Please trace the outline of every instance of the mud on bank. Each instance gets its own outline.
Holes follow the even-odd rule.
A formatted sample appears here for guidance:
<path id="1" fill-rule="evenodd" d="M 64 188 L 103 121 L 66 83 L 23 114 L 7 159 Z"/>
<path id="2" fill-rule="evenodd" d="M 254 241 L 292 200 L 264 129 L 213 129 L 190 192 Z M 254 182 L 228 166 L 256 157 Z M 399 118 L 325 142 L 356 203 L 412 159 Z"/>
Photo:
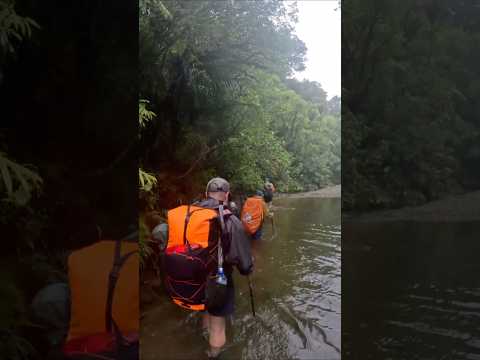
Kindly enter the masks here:
<path id="1" fill-rule="evenodd" d="M 341 185 L 335 185 L 333 186 L 326 187 L 319 190 L 306 192 L 296 193 L 279 193 L 274 196 L 280 198 L 286 198 L 284 197 L 293 198 L 341 198 Z"/>
<path id="2" fill-rule="evenodd" d="M 399 221 L 430 222 L 453 222 L 480 221 L 480 191 L 476 191 L 460 195 L 447 197 L 443 199 L 438 200 L 419 206 L 388 210 L 371 212 L 371 213 L 356 214 L 352 213 L 348 214 L 342 214 L 344 218 L 350 221 L 370 222 Z"/>

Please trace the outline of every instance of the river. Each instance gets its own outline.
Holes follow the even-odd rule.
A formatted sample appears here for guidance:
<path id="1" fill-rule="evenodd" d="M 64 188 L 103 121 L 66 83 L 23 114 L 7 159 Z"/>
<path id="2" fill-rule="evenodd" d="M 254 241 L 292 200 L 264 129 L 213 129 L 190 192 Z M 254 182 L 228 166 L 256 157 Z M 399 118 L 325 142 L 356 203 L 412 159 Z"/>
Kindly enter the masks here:
<path id="1" fill-rule="evenodd" d="M 343 359 L 374 359 L 471 360 L 480 359 L 480 221 L 425 221 L 419 216 L 416 221 L 375 221 L 374 217 L 366 221 L 343 221 L 342 257 L 343 261 L 342 274 L 342 301 Z"/>
<path id="2" fill-rule="evenodd" d="M 236 273 L 235 277 L 236 295 L 236 310 L 234 316 L 227 324 L 227 344 L 221 358 L 230 360 L 249 359 L 269 360 L 296 359 L 335 360 L 340 359 L 341 319 L 341 207 L 339 198 L 289 198 L 274 199 L 275 211 L 275 232 L 268 221 L 264 226 L 264 236 L 262 240 L 254 244 L 255 270 L 253 276 L 256 317 L 252 317 L 247 280 Z M 188 312 L 171 304 L 162 293 L 157 301 L 148 308 L 141 321 L 141 359 L 204 359 L 207 343 L 200 335 L 201 322 L 198 314 Z"/>

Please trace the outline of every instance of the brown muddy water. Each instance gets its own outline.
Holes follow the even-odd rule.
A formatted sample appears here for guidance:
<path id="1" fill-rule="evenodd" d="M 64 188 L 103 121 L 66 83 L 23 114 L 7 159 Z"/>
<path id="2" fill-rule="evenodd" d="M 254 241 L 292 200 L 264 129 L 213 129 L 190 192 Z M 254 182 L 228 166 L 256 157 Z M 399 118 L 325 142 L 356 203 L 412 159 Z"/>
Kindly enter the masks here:
<path id="1" fill-rule="evenodd" d="M 227 322 L 227 344 L 220 358 L 226 360 L 255 359 L 268 360 L 295 359 L 340 360 L 341 310 L 341 211 L 339 198 L 284 198 L 274 200 L 275 210 L 275 233 L 268 221 L 264 226 L 264 238 L 254 244 L 255 272 L 251 277 L 253 281 L 256 317 L 252 317 L 247 279 L 235 272 L 236 303 L 234 316 Z M 173 305 L 162 292 L 156 302 L 150 305 L 141 321 L 141 360 L 164 359 L 206 359 L 205 352 L 209 344 L 201 337 L 201 320 L 197 313 L 189 312 Z"/>

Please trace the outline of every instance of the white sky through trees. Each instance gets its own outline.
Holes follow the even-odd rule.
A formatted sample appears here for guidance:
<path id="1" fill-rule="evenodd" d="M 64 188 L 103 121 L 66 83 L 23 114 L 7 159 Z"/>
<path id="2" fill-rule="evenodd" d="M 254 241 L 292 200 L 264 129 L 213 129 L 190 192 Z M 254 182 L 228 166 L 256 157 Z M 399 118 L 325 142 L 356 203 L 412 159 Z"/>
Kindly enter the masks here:
<path id="1" fill-rule="evenodd" d="M 302 0 L 297 2 L 299 13 L 295 31 L 297 35 L 305 44 L 307 48 L 307 53 L 306 70 L 295 74 L 295 77 L 299 80 L 305 79 L 319 82 L 327 94 L 327 99 L 341 95 L 341 12 L 337 0 Z"/>

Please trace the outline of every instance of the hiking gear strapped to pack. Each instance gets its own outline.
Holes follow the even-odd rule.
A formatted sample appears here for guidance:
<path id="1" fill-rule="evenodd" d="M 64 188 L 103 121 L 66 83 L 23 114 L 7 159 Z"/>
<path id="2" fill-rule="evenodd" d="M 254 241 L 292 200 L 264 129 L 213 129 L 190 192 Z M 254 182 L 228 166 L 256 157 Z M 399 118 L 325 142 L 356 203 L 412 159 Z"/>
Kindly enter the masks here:
<path id="1" fill-rule="evenodd" d="M 125 283 L 124 277 L 120 289 L 117 285 L 120 275 L 133 275 L 138 283 L 138 262 L 130 261 L 127 268 L 123 267 L 134 253 L 138 253 L 138 245 L 134 243 L 127 244 L 127 252 L 122 254 L 122 240 L 117 240 L 115 244 L 113 262 L 106 284 L 107 288 L 104 300 L 104 324 L 103 331 L 93 330 L 82 336 L 75 336 L 67 341 L 63 348 L 64 355 L 69 359 L 96 359 L 100 358 L 107 359 L 138 359 L 138 312 L 134 311 L 138 308 L 138 290 L 133 292 L 133 297 L 136 297 L 136 304 L 126 295 L 125 291 L 135 289 L 135 284 Z M 77 293 L 78 291 L 73 280 L 72 294 L 77 296 L 78 301 L 88 298 L 94 289 L 85 289 L 84 293 Z M 131 313 L 137 313 L 136 325 L 129 325 L 122 316 L 131 316 Z M 92 321 L 92 317 L 86 316 L 73 322 L 78 321 L 87 325 Z M 114 297 L 117 305 L 122 302 L 123 308 L 119 310 L 116 305 L 115 317 L 113 309 Z M 105 250 L 106 243 L 111 246 L 111 241 L 94 244 L 101 247 L 100 250 Z M 84 270 L 92 266 L 93 262 L 83 262 Z M 101 321 L 100 317 L 95 315 L 94 322 Z M 72 288 L 72 280 L 76 279 L 71 277 L 70 285 Z M 84 271 L 85 275 L 89 275 L 89 271 Z M 70 265 L 80 264 L 78 261 Z M 124 328 L 124 332 L 120 329 L 120 325 Z M 72 337 L 72 328 L 69 335 Z M 122 322 L 117 323 L 118 319 Z"/>
<path id="2" fill-rule="evenodd" d="M 219 216 L 218 208 L 207 208 L 194 205 L 184 205 L 168 211 L 169 236 L 164 258 L 165 280 L 166 289 L 175 304 L 188 309 L 198 311 L 205 311 L 205 292 L 208 279 L 217 266 L 221 266 L 223 262 L 223 253 L 220 245 L 221 231 L 217 220 Z M 223 223 L 223 216 L 219 217 Z"/>
<path id="3" fill-rule="evenodd" d="M 244 226 L 246 231 L 251 235 L 255 233 L 259 229 L 263 223 L 265 210 L 265 203 L 261 197 L 255 196 L 247 199 L 242 209 L 241 216 L 241 220 Z"/>
<path id="4" fill-rule="evenodd" d="M 218 263 L 218 267 L 217 271 L 216 276 L 212 277 L 211 276 L 207 279 L 206 298 L 206 306 L 208 310 L 216 311 L 222 308 L 225 304 L 227 300 L 227 287 L 228 281 L 226 276 L 223 270 L 223 255 L 222 246 L 218 246 L 217 249 Z M 223 205 L 219 205 L 219 209 L 221 229 L 221 237 L 225 236 L 226 232 L 224 220 L 224 214 Z"/>

